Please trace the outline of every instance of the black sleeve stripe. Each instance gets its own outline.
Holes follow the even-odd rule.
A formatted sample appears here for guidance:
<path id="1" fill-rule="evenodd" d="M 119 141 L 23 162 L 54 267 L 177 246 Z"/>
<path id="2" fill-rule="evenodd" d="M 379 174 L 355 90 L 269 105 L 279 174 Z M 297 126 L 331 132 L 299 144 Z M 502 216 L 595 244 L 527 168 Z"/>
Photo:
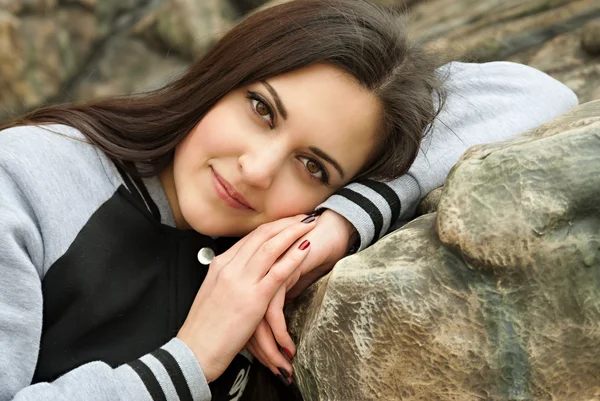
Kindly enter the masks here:
<path id="1" fill-rule="evenodd" d="M 183 373 L 179 365 L 173 356 L 167 351 L 163 349 L 159 349 L 150 354 L 163 364 L 171 379 L 178 395 L 180 401 L 193 401 L 192 395 Z"/>
<path id="2" fill-rule="evenodd" d="M 372 219 L 374 226 L 374 234 L 373 239 L 369 245 L 371 245 L 379 239 L 383 225 L 383 217 L 380 211 L 374 203 L 364 196 L 348 188 L 343 188 L 336 192 L 336 194 L 342 196 L 351 201 L 355 203 L 364 209 Z"/>
<path id="3" fill-rule="evenodd" d="M 140 360 L 136 360 L 127 364 L 138 374 L 142 381 L 145 385 L 153 400 L 154 401 L 166 401 L 166 396 L 163 390 L 158 381 L 148 366 Z"/>
<path id="4" fill-rule="evenodd" d="M 401 200 L 393 189 L 387 185 L 381 182 L 366 179 L 358 182 L 370 188 L 380 194 L 386 201 L 389 205 L 391 210 L 391 215 L 390 228 L 397 221 L 401 212 L 402 206 Z"/>

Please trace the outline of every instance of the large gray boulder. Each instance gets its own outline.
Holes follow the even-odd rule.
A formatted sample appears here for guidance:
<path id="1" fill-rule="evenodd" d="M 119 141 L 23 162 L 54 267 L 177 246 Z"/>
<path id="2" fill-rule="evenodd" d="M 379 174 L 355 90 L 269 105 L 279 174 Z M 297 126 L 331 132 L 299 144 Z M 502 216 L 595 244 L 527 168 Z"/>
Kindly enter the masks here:
<path id="1" fill-rule="evenodd" d="M 331 273 L 311 287 L 289 310 L 289 326 L 299 348 L 294 364 L 297 381 L 306 401 L 327 400 L 359 401 L 364 400 L 596 400 L 600 395 L 600 100 L 583 105 L 547 124 L 505 142 L 474 147 L 465 154 L 451 172 L 440 197 L 438 211 L 420 217 L 363 252 L 340 261 Z"/>

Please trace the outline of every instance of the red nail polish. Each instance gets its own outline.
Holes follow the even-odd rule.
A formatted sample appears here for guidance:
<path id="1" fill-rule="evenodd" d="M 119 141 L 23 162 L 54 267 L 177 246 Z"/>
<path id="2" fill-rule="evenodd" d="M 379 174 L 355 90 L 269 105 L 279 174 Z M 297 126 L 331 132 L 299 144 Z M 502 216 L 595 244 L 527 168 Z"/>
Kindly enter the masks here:
<path id="1" fill-rule="evenodd" d="M 305 240 L 300 244 L 299 248 L 300 250 L 304 250 L 309 247 L 310 243 L 309 240 Z"/>
<path id="2" fill-rule="evenodd" d="M 285 354 L 290 360 L 293 359 L 293 355 L 290 350 L 284 347 L 282 347 L 282 350 Z"/>

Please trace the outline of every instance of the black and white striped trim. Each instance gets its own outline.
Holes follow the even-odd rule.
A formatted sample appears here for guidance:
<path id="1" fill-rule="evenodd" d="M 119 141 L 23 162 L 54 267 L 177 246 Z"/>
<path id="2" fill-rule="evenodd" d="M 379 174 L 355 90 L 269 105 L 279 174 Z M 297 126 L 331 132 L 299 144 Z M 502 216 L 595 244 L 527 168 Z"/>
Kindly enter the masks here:
<path id="1" fill-rule="evenodd" d="M 402 208 L 402 204 L 401 200 L 394 190 L 384 183 L 372 180 L 362 180 L 358 182 L 370 188 L 379 194 L 385 199 L 388 204 L 390 208 L 391 212 L 390 225 L 389 223 L 388 228 L 395 223 L 398 219 L 400 215 Z M 382 235 L 386 233 L 382 233 Z"/>
<path id="2" fill-rule="evenodd" d="M 361 207 L 369 216 L 373 223 L 373 237 L 369 245 L 371 245 L 388 232 L 389 228 L 398 220 L 402 207 L 402 203 L 400 198 L 391 187 L 384 183 L 368 179 L 366 179 L 350 185 L 340 190 L 336 194 L 345 198 Z M 375 203 L 379 200 L 379 205 Z"/>
<path id="3" fill-rule="evenodd" d="M 185 379 L 183 372 L 174 357 L 167 351 L 163 349 L 159 349 L 151 354 L 153 356 L 162 363 L 168 373 L 171 380 L 174 386 L 180 401 L 193 401 L 193 397 Z"/>
<path id="4" fill-rule="evenodd" d="M 167 401 L 166 395 L 156 377 L 150 368 L 145 363 L 138 359 L 127 364 L 138 374 L 138 375 L 144 384 L 150 395 L 153 401 Z"/>
<path id="5" fill-rule="evenodd" d="M 166 350 L 161 348 L 150 354 L 156 363 L 162 367 L 167 374 L 173 387 L 177 395 L 179 401 L 193 401 L 192 394 L 181 368 L 173 356 Z M 157 368 L 152 369 L 148 360 L 144 361 L 148 356 L 126 364 L 131 367 L 137 374 L 143 382 L 153 401 L 167 401 L 168 399 L 165 393 L 165 389 L 160 383 L 155 372 Z"/>
<path id="6" fill-rule="evenodd" d="M 336 195 L 343 197 L 358 205 L 369 215 L 372 220 L 374 228 L 374 234 L 370 245 L 376 241 L 380 236 L 384 221 L 384 218 L 381 212 L 372 201 L 371 201 L 363 195 L 347 187 L 346 187 L 339 190 Z"/>

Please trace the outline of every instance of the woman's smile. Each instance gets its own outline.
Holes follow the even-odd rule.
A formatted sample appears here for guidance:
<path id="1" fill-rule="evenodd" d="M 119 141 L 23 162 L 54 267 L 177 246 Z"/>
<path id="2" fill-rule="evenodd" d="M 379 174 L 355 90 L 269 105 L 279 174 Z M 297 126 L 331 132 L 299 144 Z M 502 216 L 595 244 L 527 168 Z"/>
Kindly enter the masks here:
<path id="1" fill-rule="evenodd" d="M 238 192 L 235 189 L 232 185 L 221 176 L 211 167 L 210 170 L 211 170 L 212 180 L 213 186 L 218 196 L 229 206 L 236 209 L 247 210 L 254 210 L 247 200 Z"/>

